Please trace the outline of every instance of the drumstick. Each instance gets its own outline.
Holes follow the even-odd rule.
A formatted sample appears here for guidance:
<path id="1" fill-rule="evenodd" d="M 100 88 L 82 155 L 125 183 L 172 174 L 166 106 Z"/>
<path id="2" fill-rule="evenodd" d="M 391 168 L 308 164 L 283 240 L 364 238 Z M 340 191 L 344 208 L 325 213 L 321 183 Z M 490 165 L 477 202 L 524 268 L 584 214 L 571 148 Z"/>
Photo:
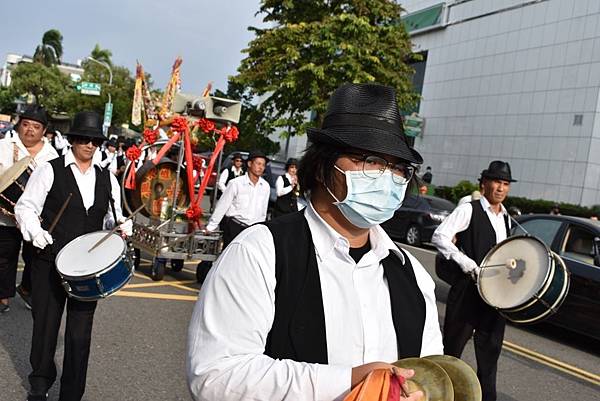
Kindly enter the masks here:
<path id="1" fill-rule="evenodd" d="M 116 232 L 119 227 L 115 220 L 115 226 L 103 237 L 92 246 L 87 252 L 89 253 L 100 245 L 108 239 L 112 234 Z M 143 204 L 137 209 L 127 218 L 120 224 L 122 224 L 127 221 L 130 220 L 137 214 L 146 206 Z"/>
<path id="2" fill-rule="evenodd" d="M 517 261 L 513 258 L 508 258 L 504 264 L 498 264 L 482 266 L 485 268 L 494 267 L 505 267 L 509 269 L 515 269 L 517 266 Z"/>
<path id="3" fill-rule="evenodd" d="M 70 192 L 67 198 L 59 210 L 57 214 L 51 224 L 48 230 L 48 234 L 51 234 L 56 226 L 69 203 L 71 198 L 73 194 L 71 193 Z"/>

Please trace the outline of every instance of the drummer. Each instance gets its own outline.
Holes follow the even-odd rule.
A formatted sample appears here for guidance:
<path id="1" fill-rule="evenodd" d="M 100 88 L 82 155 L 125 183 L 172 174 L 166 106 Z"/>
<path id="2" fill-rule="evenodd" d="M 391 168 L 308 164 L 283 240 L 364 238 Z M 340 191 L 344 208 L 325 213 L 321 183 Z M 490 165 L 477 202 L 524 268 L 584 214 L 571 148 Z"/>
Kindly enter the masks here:
<path id="1" fill-rule="evenodd" d="M 443 331 L 444 349 L 447 355 L 460 357 L 468 340 L 473 336 L 477 363 L 477 374 L 482 387 L 483 401 L 496 401 L 496 383 L 497 363 L 501 351 L 505 327 L 505 319 L 492 307 L 486 304 L 480 296 L 475 283 L 478 275 L 481 270 L 479 266 L 487 252 L 497 244 L 507 238 L 510 232 L 510 219 L 506 209 L 502 204 L 509 192 L 511 183 L 517 181 L 512 178 L 509 163 L 501 161 L 493 161 L 486 170 L 482 171 L 480 180 L 483 195 L 480 199 L 465 203 L 457 207 L 442 223 L 433 234 L 432 242 L 446 259 L 453 260 L 459 265 L 464 274 L 451 287 L 448 297 Z M 456 246 L 452 240 L 456 236 Z"/>
<path id="2" fill-rule="evenodd" d="M 56 368 L 54 359 L 61 319 L 65 305 L 67 309 L 67 323 L 65 331 L 65 348 L 60 390 L 60 400 L 80 400 L 84 394 L 91 339 L 92 326 L 96 302 L 84 302 L 68 297 L 62 286 L 54 261 L 61 248 L 78 236 L 114 225 L 115 217 L 123 234 L 131 235 L 132 222 L 128 220 L 125 224 L 121 213 L 119 185 L 114 175 L 92 163 L 92 159 L 97 147 L 106 139 L 102 132 L 103 117 L 94 112 L 80 112 L 75 115 L 71 129 L 67 135 L 72 147 L 67 154 L 42 165 L 34 171 L 23 194 L 15 206 L 15 215 L 24 238 L 38 248 L 32 259 L 33 309 L 33 333 L 30 359 L 32 370 L 29 376 L 30 388 L 28 400 L 46 400 L 48 390 L 56 380 Z M 65 212 L 57 219 L 60 209 L 66 204 Z M 48 232 L 50 225 L 56 221 L 56 225 L 52 233 Z M 65 203 L 71 193 L 70 202 Z"/>
<path id="3" fill-rule="evenodd" d="M 34 168 L 41 163 L 58 157 L 57 152 L 44 137 L 48 123 L 47 114 L 43 107 L 36 105 L 29 105 L 21 116 L 16 127 L 17 135 L 0 139 L 0 175 L 18 161 L 28 156 L 34 158 L 29 168 Z M 15 297 L 15 287 L 18 258 L 22 240 L 21 234 L 15 226 L 15 218 L 0 211 L 0 255 L 4 255 L 0 259 L 0 313 L 9 312 L 9 298 Z M 30 309 L 30 293 L 31 289 L 30 266 L 30 260 L 32 249 L 30 243 L 23 243 L 23 257 L 25 265 L 22 277 L 22 281 L 17 290 L 24 300 L 26 304 Z"/>

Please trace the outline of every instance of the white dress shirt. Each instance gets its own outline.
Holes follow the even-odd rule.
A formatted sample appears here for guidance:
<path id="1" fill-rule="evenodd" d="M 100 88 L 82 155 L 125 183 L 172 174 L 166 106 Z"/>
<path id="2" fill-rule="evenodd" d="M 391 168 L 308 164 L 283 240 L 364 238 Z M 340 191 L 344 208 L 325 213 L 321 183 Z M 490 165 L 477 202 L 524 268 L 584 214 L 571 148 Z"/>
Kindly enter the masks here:
<path id="1" fill-rule="evenodd" d="M 279 176 L 276 181 L 276 188 L 277 196 L 280 197 L 285 195 L 291 192 L 293 188 L 293 184 L 286 187 L 284 185 L 283 176 Z M 302 202 L 300 197 L 297 197 L 297 210 L 302 210 L 307 205 Z M 284 173 L 290 183 L 292 182 L 292 176 L 288 173 Z"/>
<path id="2" fill-rule="evenodd" d="M 50 163 L 44 163 L 37 168 L 30 177 L 24 193 L 20 198 L 15 207 L 15 216 L 25 240 L 31 242 L 42 230 L 39 218 L 42 212 L 48 193 L 52 187 L 54 180 L 54 172 Z M 94 204 L 95 196 L 96 170 L 93 163 L 85 172 L 80 171 L 73 154 L 70 150 L 64 158 L 65 167 L 70 166 L 74 176 L 86 210 Z M 120 188 L 115 175 L 109 174 L 111 185 L 111 193 L 114 203 L 117 220 L 123 219 L 120 203 Z M 111 207 L 109 202 L 107 213 L 104 218 L 104 228 L 112 228 L 115 224 Z"/>
<path id="3" fill-rule="evenodd" d="M 14 152 L 15 146 L 17 150 L 17 161 L 31 155 L 20 139 L 18 135 L 15 135 L 10 137 L 6 137 L 0 140 L 0 175 L 14 164 L 14 160 L 15 156 Z M 33 161 L 29 167 L 34 170 L 40 164 L 58 157 L 57 152 L 45 137 L 42 138 L 43 146 L 41 149 L 35 156 Z M 11 217 L 7 216 L 0 212 L 0 226 L 15 226 L 15 220 Z"/>
<path id="4" fill-rule="evenodd" d="M 473 260 L 457 248 L 453 241 L 456 234 L 467 229 L 471 220 L 473 209 L 471 203 L 464 203 L 456 208 L 438 227 L 433 234 L 431 241 L 446 259 L 451 259 L 458 263 L 465 273 L 469 273 L 476 264 Z M 496 238 L 496 243 L 503 241 L 507 236 L 504 217 L 509 215 L 502 204 L 501 206 L 501 212 L 497 214 L 493 211 L 489 202 L 483 195 L 480 202 L 495 232 Z M 508 223 L 510 229 L 511 222 L 509 218 Z"/>
<path id="5" fill-rule="evenodd" d="M 370 230 L 371 249 L 357 264 L 349 254 L 349 242 L 323 221 L 310 204 L 305 213 L 315 247 L 323 300 L 328 358 L 328 365 L 287 360 L 275 360 L 264 354 L 267 337 L 273 323 L 275 311 L 275 250 L 271 233 L 265 225 L 256 225 L 245 230 L 229 245 L 211 269 L 194 309 L 188 332 L 187 371 L 190 390 L 195 400 L 286 400 L 303 401 L 343 399 L 350 389 L 352 367 L 375 361 L 393 362 L 398 359 L 396 337 L 392 319 L 389 291 L 380 261 L 392 251 L 403 257 L 397 247 L 378 225 Z M 422 341 L 421 356 L 444 353 L 434 293 L 434 282 L 418 260 L 407 252 L 426 305 L 426 316 Z"/>
<path id="6" fill-rule="evenodd" d="M 113 174 L 116 175 L 117 173 L 117 153 L 116 149 L 115 152 L 111 152 L 105 149 L 104 153 L 105 157 L 103 161 L 102 159 L 99 164 L 102 168 L 107 169 Z"/>
<path id="7" fill-rule="evenodd" d="M 236 178 L 244 174 L 244 170 L 240 167 L 239 169 L 234 166 L 231 167 L 223 170 L 220 175 L 218 181 L 217 185 L 218 189 L 222 192 L 224 192 L 227 186 L 228 185 L 227 180 L 229 176 L 229 171 L 232 171 L 234 173 L 234 177 Z"/>
<path id="8" fill-rule="evenodd" d="M 218 202 L 214 211 L 210 218 L 206 228 L 209 232 L 217 229 L 220 222 L 224 216 L 232 217 L 245 224 L 249 225 L 266 220 L 270 191 L 270 187 L 266 180 L 260 177 L 256 185 L 251 181 L 247 173 L 230 181 Z"/>

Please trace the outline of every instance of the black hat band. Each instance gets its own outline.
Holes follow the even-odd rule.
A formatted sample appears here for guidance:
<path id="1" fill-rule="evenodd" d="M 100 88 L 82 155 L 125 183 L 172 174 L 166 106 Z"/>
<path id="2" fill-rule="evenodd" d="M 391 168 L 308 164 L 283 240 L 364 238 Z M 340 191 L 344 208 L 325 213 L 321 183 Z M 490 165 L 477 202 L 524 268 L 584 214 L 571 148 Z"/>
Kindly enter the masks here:
<path id="1" fill-rule="evenodd" d="M 383 118 L 378 118 L 371 115 L 363 114 L 338 113 L 325 116 L 322 126 L 322 129 L 332 128 L 346 126 L 371 128 L 379 129 L 385 131 L 389 131 L 401 133 L 402 129 L 400 125 Z"/>

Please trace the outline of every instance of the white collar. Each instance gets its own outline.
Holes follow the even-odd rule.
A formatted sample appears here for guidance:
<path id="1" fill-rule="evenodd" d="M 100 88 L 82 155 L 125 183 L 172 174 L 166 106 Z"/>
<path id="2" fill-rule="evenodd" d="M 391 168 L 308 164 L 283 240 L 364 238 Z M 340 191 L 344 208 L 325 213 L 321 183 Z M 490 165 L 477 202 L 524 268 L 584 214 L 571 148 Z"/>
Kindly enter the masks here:
<path id="1" fill-rule="evenodd" d="M 68 149 L 70 150 L 65 154 L 64 161 L 64 166 L 67 167 L 72 164 L 76 164 L 75 156 L 74 155 L 72 149 Z M 99 161 L 95 161 L 93 157 L 92 160 L 92 167 L 95 166 L 99 166 Z"/>
<path id="2" fill-rule="evenodd" d="M 322 259 L 326 258 L 335 249 L 335 245 L 339 244 L 349 249 L 349 244 L 348 240 L 336 231 L 317 213 L 309 200 L 308 205 L 305 209 L 305 217 L 309 225 L 311 232 L 313 241 L 317 255 Z M 377 225 L 369 229 L 369 240 L 371 244 L 373 252 L 380 261 L 389 255 L 390 250 L 397 254 L 402 263 L 405 264 L 405 258 L 396 245 L 379 225 Z"/>
<path id="3" fill-rule="evenodd" d="M 484 210 L 489 210 L 494 214 L 496 214 L 491 207 L 491 205 L 485 196 L 483 196 L 480 198 L 480 202 Z M 507 215 L 507 212 L 503 204 L 500 204 L 501 212 L 502 215 Z"/>

